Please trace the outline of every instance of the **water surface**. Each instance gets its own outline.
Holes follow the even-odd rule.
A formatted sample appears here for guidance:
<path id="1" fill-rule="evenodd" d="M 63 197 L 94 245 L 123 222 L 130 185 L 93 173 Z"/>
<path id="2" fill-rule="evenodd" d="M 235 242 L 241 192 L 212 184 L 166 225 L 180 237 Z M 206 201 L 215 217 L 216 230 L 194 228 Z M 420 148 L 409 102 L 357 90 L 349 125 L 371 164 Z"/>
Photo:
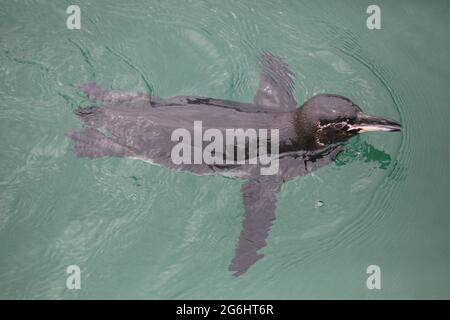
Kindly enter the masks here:
<path id="1" fill-rule="evenodd" d="M 81 9 L 81 30 L 66 29 L 68 1 L 0 1 L 0 9 L 0 298 L 88 299 L 99 298 L 240 298 L 308 299 L 313 298 L 450 298 L 450 174 L 450 125 L 450 41 L 450 3 L 446 1 L 378 1 L 382 14 L 382 30 L 368 30 L 366 25 L 368 1 L 132 1 L 76 1 Z M 64 133 L 82 127 L 72 111 L 91 104 L 76 88 L 82 83 L 91 80 L 113 89 L 139 90 L 162 96 L 190 94 L 251 102 L 256 88 L 259 69 L 255 61 L 263 49 L 284 57 L 296 75 L 296 98 L 299 103 L 317 93 L 334 93 L 347 96 L 369 113 L 400 119 L 404 129 L 400 134 L 369 134 L 349 140 L 346 150 L 335 163 L 285 184 L 278 196 L 277 219 L 270 233 L 263 258 L 241 277 L 233 278 L 227 269 L 239 235 L 243 213 L 239 180 L 216 177 L 199 177 L 148 165 L 143 162 L 117 158 L 77 159 Z M 66 289 L 66 266 L 78 264 L 82 272 L 82 290 Z M 382 290 L 368 290 L 366 268 L 374 264 L 381 267 Z"/>

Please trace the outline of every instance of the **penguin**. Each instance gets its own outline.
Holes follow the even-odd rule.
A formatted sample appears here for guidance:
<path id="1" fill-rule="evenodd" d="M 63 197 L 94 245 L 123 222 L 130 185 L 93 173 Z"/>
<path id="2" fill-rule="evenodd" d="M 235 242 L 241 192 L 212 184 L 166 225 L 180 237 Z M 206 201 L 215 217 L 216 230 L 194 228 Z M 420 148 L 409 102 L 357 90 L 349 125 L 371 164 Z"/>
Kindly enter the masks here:
<path id="1" fill-rule="evenodd" d="M 96 158 L 108 156 L 123 157 L 141 160 L 170 169 L 188 171 L 197 175 L 220 175 L 244 180 L 241 187 L 243 205 L 245 213 L 242 223 L 242 228 L 229 269 L 235 277 L 243 274 L 256 262 L 263 257 L 258 251 L 267 245 L 266 241 L 270 228 L 275 220 L 276 196 L 284 182 L 309 173 L 332 162 L 343 149 L 345 140 L 362 133 L 376 131 L 393 132 L 401 130 L 401 124 L 393 119 L 366 114 L 362 109 L 348 98 L 333 94 L 321 94 L 311 97 L 298 108 L 294 95 L 294 74 L 281 58 L 269 52 L 264 52 L 259 59 L 261 70 L 258 87 L 252 103 L 241 102 L 197 96 L 154 97 L 144 93 L 131 91 L 113 91 L 100 87 L 94 82 L 88 82 L 79 88 L 92 101 L 104 102 L 99 106 L 78 108 L 75 112 L 85 126 L 83 130 L 65 133 L 74 141 L 74 153 L 80 157 Z M 212 129 L 223 132 L 231 128 L 247 130 L 278 130 L 278 169 L 275 175 L 261 175 L 261 164 L 240 163 L 226 164 L 184 163 L 174 163 L 172 153 L 177 141 L 173 140 L 173 131 L 180 128 L 195 134 L 195 121 L 200 122 L 205 130 Z"/>

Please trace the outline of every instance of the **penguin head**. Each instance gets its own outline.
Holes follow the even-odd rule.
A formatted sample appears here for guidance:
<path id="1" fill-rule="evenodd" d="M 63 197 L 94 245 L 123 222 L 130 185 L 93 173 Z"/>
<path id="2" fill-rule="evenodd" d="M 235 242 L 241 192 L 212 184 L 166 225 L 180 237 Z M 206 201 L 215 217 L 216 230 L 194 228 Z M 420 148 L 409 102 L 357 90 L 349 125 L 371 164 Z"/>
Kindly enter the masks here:
<path id="1" fill-rule="evenodd" d="M 342 142 L 360 133 L 375 131 L 383 131 L 387 132 L 400 131 L 401 127 L 400 123 L 394 120 L 387 118 L 369 115 L 363 112 L 360 107 L 355 104 L 349 99 L 338 95 L 322 94 L 313 97 L 304 103 L 298 111 L 299 126 L 300 130 L 299 135 L 305 137 L 304 142 L 308 149 L 319 149 L 327 145 Z"/>

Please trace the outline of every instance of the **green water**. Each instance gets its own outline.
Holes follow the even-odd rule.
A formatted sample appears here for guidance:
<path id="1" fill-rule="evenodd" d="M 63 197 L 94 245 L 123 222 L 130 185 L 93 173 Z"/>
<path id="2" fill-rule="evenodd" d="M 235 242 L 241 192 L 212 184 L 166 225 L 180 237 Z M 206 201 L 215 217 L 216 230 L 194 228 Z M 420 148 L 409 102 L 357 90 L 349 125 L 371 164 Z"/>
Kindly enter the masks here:
<path id="1" fill-rule="evenodd" d="M 366 29 L 367 8 L 373 1 L 220 1 L 76 1 L 81 9 L 81 30 L 66 29 L 68 1 L 1 1 L 0 11 L 0 298 L 17 299 L 172 298 L 269 298 L 282 299 L 337 298 L 450 298 L 450 150 L 449 146 L 450 130 L 450 1 L 376 1 L 381 9 L 381 30 Z M 192 94 L 251 102 L 256 88 L 259 69 L 255 60 L 263 49 L 284 57 L 296 75 L 296 98 L 299 104 L 314 94 L 326 92 L 346 95 L 368 112 L 401 120 L 404 130 L 399 134 L 371 133 L 350 140 L 336 163 L 285 184 L 278 196 L 277 218 L 270 233 L 263 257 L 242 277 L 234 278 L 227 269 L 239 235 L 243 213 L 239 180 L 178 173 L 138 161 L 117 158 L 77 159 L 64 132 L 82 128 L 72 111 L 90 103 L 76 87 L 89 79 L 114 89 L 139 90 L 162 96 Z M 66 289 L 66 267 L 77 264 L 81 269 L 81 290 Z M 381 267 L 381 290 L 369 290 L 366 286 L 368 265 Z"/>

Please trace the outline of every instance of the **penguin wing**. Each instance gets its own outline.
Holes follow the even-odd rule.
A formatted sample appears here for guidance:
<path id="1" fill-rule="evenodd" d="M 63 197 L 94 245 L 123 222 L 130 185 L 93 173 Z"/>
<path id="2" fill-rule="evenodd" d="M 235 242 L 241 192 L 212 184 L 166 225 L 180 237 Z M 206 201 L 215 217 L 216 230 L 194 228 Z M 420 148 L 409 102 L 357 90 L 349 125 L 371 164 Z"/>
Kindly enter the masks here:
<path id="1" fill-rule="evenodd" d="M 293 95 L 294 85 L 293 78 L 294 74 L 289 69 L 287 64 L 281 60 L 281 58 L 265 51 L 260 57 L 259 62 L 262 67 L 258 89 L 254 98 L 254 102 L 256 105 L 269 106 L 286 109 L 295 109 L 297 104 Z"/>
<path id="2" fill-rule="evenodd" d="M 177 96 L 165 98 L 155 97 L 151 97 L 143 92 L 135 91 L 126 91 L 112 90 L 99 86 L 93 81 L 83 83 L 80 87 L 81 92 L 85 94 L 89 100 L 107 102 L 116 104 L 120 103 L 124 106 L 131 107 L 141 106 L 148 107 L 171 107 L 176 106 L 195 107 L 201 105 L 206 105 L 220 108 L 231 109 L 242 112 L 251 113 L 272 113 L 282 111 L 277 106 L 267 105 L 257 105 L 250 103 L 240 102 L 222 99 L 194 96 Z"/>
<path id="3" fill-rule="evenodd" d="M 243 202 L 245 210 L 245 215 L 242 224 L 242 230 L 235 250 L 235 254 L 229 266 L 229 270 L 233 272 L 236 277 L 244 273 L 255 263 L 264 256 L 257 252 L 267 245 L 266 240 L 271 227 L 275 219 L 276 200 L 276 195 L 282 184 L 284 182 L 299 176 L 303 176 L 315 170 L 332 162 L 343 149 L 343 145 L 337 145 L 318 153 L 312 153 L 302 152 L 282 155 L 279 159 L 279 174 L 272 176 L 254 176 L 246 181 L 241 187 L 241 191 L 243 195 Z"/>
<path id="4" fill-rule="evenodd" d="M 238 276 L 244 273 L 256 262 L 263 257 L 263 254 L 258 254 L 258 250 L 266 246 L 266 239 L 275 218 L 276 198 L 276 193 L 279 189 L 281 182 L 274 178 L 266 176 L 260 179 L 252 179 L 248 180 L 242 185 L 241 189 L 243 196 L 243 202 L 245 210 L 245 215 L 242 223 L 243 227 L 235 250 L 235 254 L 229 266 L 229 270 L 233 272 L 233 275 Z"/>

